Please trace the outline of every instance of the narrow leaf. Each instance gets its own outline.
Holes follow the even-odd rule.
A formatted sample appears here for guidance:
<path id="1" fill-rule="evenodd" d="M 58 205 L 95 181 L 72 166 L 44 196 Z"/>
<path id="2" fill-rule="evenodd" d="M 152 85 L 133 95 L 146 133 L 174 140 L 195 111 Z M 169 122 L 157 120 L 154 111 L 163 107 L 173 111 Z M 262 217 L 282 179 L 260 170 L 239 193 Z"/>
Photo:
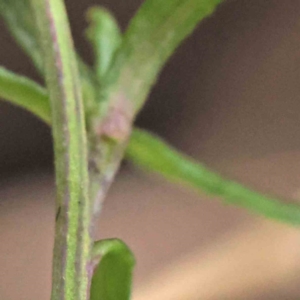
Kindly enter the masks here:
<path id="1" fill-rule="evenodd" d="M 38 37 L 37 27 L 34 20 L 30 2 L 30 0 L 0 0 L 0 13 L 5 20 L 11 33 L 30 58 L 31 58 L 37 68 L 40 72 L 43 68 L 43 59 L 41 53 L 41 49 L 40 44 L 37 37 Z"/>
<path id="2" fill-rule="evenodd" d="M 101 256 L 100 262 L 96 268 L 92 279 L 90 300 L 130 300 L 133 268 L 135 264 L 135 260 L 133 255 L 129 248 L 121 241 L 117 239 L 110 239 L 108 240 L 102 240 L 95 243 L 93 250 L 93 258 L 98 260 Z"/>
<path id="3" fill-rule="evenodd" d="M 86 32 L 87 37 L 93 46 L 94 51 L 95 55 L 95 71 L 99 79 L 101 79 L 110 67 L 112 60 L 113 56 L 120 45 L 122 38 L 120 30 L 118 26 L 117 22 L 110 12 L 104 8 L 100 7 L 93 7 L 89 9 L 87 14 L 87 18 L 90 23 L 90 25 Z"/>
<path id="4" fill-rule="evenodd" d="M 24 76 L 19 75 L 10 71 L 3 67 L 0 67 L 0 97 L 10 103 L 18 106 L 25 109 L 33 114 L 49 125 L 50 125 L 51 121 L 51 113 L 49 96 L 47 91 L 45 88 L 34 81 Z M 82 76 L 82 85 L 85 86 L 85 91 L 84 95 L 87 98 L 85 110 L 86 108 L 86 114 L 94 108 L 92 103 L 94 99 L 94 92 L 90 85 L 91 81 L 83 79 L 89 77 L 90 71 L 89 69 L 85 69 L 82 65 L 82 69 L 85 76 Z M 92 105 L 88 106 L 89 102 Z M 90 91 L 89 94 L 86 92 Z"/>
<path id="5" fill-rule="evenodd" d="M 33 17 L 33 11 L 31 5 L 30 0 L 0 0 L 0 16 L 2 16 L 12 35 L 21 47 L 33 62 L 35 66 L 41 75 L 44 75 L 44 63 L 45 65 L 44 57 L 38 37 L 38 28 Z M 90 112 L 94 107 L 94 89 L 95 81 L 94 76 L 87 65 L 81 59 L 77 53 L 76 58 L 78 62 L 82 85 L 83 95 L 85 101 L 86 109 Z"/>
<path id="6" fill-rule="evenodd" d="M 211 14 L 222 0 L 150 0 L 146 0 L 132 20 L 124 36 L 120 49 L 117 53 L 113 64 L 106 78 L 107 91 L 103 96 L 107 99 L 116 97 L 115 101 L 118 102 L 120 97 L 128 99 L 132 104 L 134 110 L 133 115 L 141 108 L 150 89 L 166 61 L 180 44 L 193 30 L 200 21 Z"/>
<path id="7" fill-rule="evenodd" d="M 23 76 L 18 75 L 0 66 L 0 97 L 9 102 L 16 105 L 21 107 L 31 112 L 49 125 L 51 122 L 51 116 L 50 105 L 47 93 L 45 89 L 33 81 Z"/>
<path id="8" fill-rule="evenodd" d="M 161 174 L 169 180 L 182 183 L 188 185 L 212 195 L 225 198 L 228 202 L 250 208 L 266 216 L 279 219 L 286 222 L 296 224 L 300 223 L 298 219 L 300 207 L 286 204 L 280 200 L 268 197 L 249 190 L 238 184 L 226 180 L 215 174 L 202 165 L 179 153 L 155 136 L 139 129 L 134 129 L 127 150 L 127 157 L 131 159 L 136 164 L 144 168 Z M 0 68 L 0 96 L 10 102 L 24 108 L 33 113 L 44 121 L 49 125 L 51 120 L 48 95 L 45 89 L 34 82 L 25 77 L 17 75 L 9 71 L 4 68 Z M 233 194 L 231 191 L 233 186 L 238 187 Z"/>
<path id="9" fill-rule="evenodd" d="M 270 197 L 251 190 L 235 182 L 223 178 L 205 167 L 173 149 L 156 136 L 139 129 L 135 129 L 132 134 L 127 150 L 127 157 L 138 165 L 148 170 L 159 173 L 169 180 L 187 185 L 196 189 L 207 193 L 207 194 L 224 198 L 229 203 L 244 207 L 267 217 L 290 223 L 296 225 L 300 225 L 300 206 L 293 204 L 285 203 L 279 199 Z"/>

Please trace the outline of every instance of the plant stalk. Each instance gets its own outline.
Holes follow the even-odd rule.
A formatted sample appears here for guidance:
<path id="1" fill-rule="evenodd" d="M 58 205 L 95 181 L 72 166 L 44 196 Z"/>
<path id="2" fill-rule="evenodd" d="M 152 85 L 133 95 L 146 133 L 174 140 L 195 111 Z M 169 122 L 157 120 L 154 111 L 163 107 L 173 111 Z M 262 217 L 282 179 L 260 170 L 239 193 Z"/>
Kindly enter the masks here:
<path id="1" fill-rule="evenodd" d="M 52 300 L 89 300 L 90 271 L 89 267 L 92 242 L 90 234 L 91 212 L 91 205 L 89 200 L 88 183 L 88 166 L 86 132 L 82 100 L 82 93 L 74 49 L 63 0 L 31 0 L 39 28 L 45 62 L 46 81 L 51 102 L 53 135 L 54 143 L 56 182 L 57 188 L 55 241 L 53 263 Z"/>

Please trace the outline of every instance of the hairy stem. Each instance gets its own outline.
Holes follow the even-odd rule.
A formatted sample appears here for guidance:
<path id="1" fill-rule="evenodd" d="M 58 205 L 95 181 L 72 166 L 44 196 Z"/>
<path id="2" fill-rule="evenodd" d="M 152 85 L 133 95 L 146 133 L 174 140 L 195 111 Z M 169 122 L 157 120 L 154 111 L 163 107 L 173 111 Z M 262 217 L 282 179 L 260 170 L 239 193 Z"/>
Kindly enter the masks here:
<path id="1" fill-rule="evenodd" d="M 89 296 L 89 262 L 92 241 L 89 232 L 90 216 L 91 209 L 88 194 L 88 182 L 87 149 L 86 135 L 82 101 L 82 93 L 74 50 L 63 0 L 31 0 L 39 28 L 45 60 L 45 66 L 46 80 L 51 103 L 52 115 L 52 123 L 55 153 L 55 161 L 57 192 L 56 230 L 53 265 L 53 277 L 52 300 L 87 300 Z"/>

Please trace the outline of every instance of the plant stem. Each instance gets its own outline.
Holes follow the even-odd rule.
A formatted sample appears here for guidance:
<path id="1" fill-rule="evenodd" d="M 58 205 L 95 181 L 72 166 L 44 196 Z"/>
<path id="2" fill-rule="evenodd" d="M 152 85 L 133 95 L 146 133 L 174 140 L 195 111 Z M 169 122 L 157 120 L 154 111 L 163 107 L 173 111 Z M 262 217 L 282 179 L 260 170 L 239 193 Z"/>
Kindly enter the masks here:
<path id="1" fill-rule="evenodd" d="M 57 192 L 55 244 L 54 248 L 52 300 L 87 300 L 89 296 L 89 264 L 92 241 L 89 233 L 91 214 L 91 206 L 88 195 L 88 177 L 86 133 L 82 101 L 82 94 L 74 50 L 64 4 L 62 0 L 31 0 L 39 28 L 44 50 L 46 79 L 52 108 L 52 123 L 55 153 L 55 161 Z"/>

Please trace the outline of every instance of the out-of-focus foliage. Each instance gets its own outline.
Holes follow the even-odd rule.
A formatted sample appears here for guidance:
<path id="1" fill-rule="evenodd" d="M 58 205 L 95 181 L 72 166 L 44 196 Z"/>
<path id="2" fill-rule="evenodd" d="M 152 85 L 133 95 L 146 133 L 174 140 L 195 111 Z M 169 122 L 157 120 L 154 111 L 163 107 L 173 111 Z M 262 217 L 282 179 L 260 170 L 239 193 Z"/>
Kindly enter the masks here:
<path id="1" fill-rule="evenodd" d="M 30 58 L 31 58 L 37 69 L 41 71 L 43 67 L 43 61 L 40 44 L 37 37 L 38 33 L 36 24 L 31 7 L 30 0 L 0 0 L 0 13 L 5 20 L 8 27 L 11 33 Z"/>

